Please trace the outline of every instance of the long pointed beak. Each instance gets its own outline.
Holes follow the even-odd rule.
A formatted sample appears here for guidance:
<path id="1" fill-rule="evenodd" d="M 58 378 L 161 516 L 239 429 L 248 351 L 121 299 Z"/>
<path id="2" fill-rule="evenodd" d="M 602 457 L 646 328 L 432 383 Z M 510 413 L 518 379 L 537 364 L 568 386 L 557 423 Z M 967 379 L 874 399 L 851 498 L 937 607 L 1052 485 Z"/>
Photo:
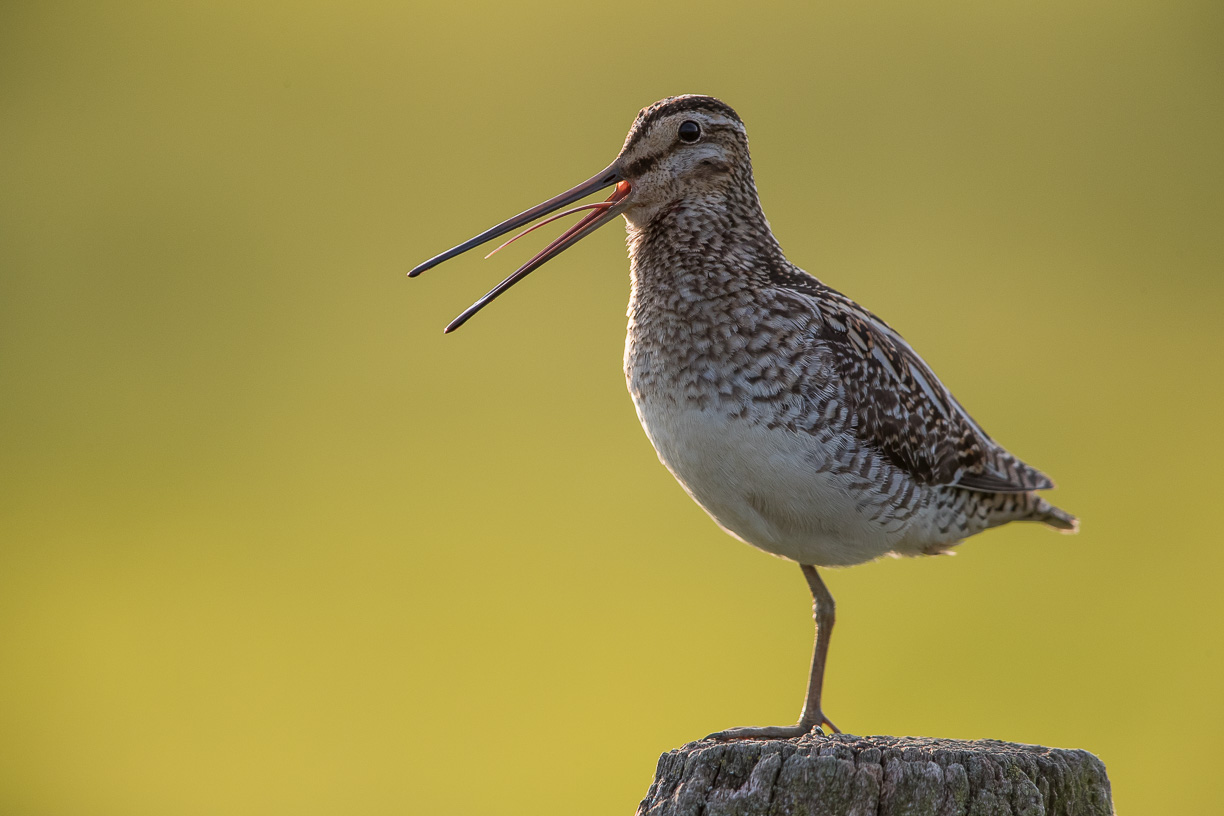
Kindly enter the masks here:
<path id="1" fill-rule="evenodd" d="M 624 200 L 629 194 L 630 186 L 614 168 L 610 166 L 598 174 L 578 185 L 493 227 L 415 267 L 407 274 L 413 278 L 430 268 L 589 195 L 614 184 L 617 188 L 606 201 L 591 213 L 582 219 L 450 323 L 444 330 L 448 333 L 455 330 L 481 309 L 532 271 L 613 219 L 625 209 Z"/>

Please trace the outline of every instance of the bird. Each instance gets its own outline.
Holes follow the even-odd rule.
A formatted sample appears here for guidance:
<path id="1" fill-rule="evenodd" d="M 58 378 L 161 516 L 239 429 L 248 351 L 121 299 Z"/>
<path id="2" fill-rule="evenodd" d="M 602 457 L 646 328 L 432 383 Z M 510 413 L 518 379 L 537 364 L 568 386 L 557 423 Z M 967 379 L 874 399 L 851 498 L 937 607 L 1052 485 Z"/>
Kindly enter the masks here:
<path id="1" fill-rule="evenodd" d="M 823 681 L 836 605 L 818 570 L 856 565 L 885 556 L 942 555 L 969 536 L 1012 521 L 1034 521 L 1072 533 L 1079 521 L 1041 496 L 1053 482 L 989 437 L 902 336 L 876 315 L 787 260 L 766 219 L 754 179 L 745 124 L 732 107 L 712 96 L 690 94 L 666 98 L 640 110 L 616 159 L 592 178 L 430 259 L 409 271 L 410 277 L 610 186 L 607 199 L 566 210 L 535 226 L 578 211 L 587 214 L 445 327 L 450 333 L 531 272 L 619 215 L 626 221 L 631 286 L 624 365 L 627 386 L 642 427 L 664 465 L 696 503 L 726 532 L 749 545 L 799 565 L 812 597 L 815 634 L 806 695 L 795 725 L 726 728 L 708 736 L 713 740 L 792 739 L 837 728 L 822 709 Z"/>

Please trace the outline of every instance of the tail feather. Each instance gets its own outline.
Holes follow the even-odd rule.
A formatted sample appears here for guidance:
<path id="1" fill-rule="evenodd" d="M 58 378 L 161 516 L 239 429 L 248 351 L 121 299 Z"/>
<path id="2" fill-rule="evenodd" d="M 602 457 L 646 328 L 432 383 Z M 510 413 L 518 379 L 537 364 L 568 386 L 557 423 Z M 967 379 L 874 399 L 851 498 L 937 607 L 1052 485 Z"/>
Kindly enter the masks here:
<path id="1" fill-rule="evenodd" d="M 1076 517 L 1040 498 L 1038 504 L 1030 519 L 1042 522 L 1054 528 L 1067 533 L 1074 533 L 1078 531 L 1079 522 Z"/>

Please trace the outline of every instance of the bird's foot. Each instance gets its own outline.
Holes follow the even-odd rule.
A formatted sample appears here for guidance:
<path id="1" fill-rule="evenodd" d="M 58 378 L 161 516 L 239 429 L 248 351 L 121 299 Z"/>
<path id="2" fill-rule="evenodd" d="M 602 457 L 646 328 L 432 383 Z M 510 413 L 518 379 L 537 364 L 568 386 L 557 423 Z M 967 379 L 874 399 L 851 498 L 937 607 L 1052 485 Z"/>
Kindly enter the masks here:
<path id="1" fill-rule="evenodd" d="M 814 731 L 818 732 L 822 737 L 826 734 L 821 726 L 827 725 L 832 733 L 842 733 L 827 717 L 820 713 L 819 718 L 808 720 L 803 720 L 791 726 L 753 727 L 743 727 L 731 728 L 710 734 L 705 738 L 718 741 L 728 741 L 744 739 L 792 739 L 804 736 Z"/>
<path id="2" fill-rule="evenodd" d="M 709 734 L 706 739 L 718 741 L 728 741 L 746 739 L 792 739 L 806 735 L 813 729 L 820 730 L 818 725 L 804 727 L 801 723 L 791 726 L 753 727 L 740 727 L 727 729 Z"/>

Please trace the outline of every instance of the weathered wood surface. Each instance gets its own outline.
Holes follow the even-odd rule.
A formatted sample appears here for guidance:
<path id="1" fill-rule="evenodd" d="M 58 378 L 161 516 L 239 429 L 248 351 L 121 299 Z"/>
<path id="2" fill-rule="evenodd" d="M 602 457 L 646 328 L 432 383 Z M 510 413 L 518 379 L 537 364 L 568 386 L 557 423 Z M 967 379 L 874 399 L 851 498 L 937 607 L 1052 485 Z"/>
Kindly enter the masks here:
<path id="1" fill-rule="evenodd" d="M 1066 750 L 988 740 L 966 741 L 920 738 L 842 736 L 809 735 L 792 741 L 695 742 L 664 754 L 659 761 L 655 778 L 637 812 L 638 816 L 867 816 L 1105 816 L 1113 813 L 1110 785 L 1103 762 L 1084 750 Z"/>

